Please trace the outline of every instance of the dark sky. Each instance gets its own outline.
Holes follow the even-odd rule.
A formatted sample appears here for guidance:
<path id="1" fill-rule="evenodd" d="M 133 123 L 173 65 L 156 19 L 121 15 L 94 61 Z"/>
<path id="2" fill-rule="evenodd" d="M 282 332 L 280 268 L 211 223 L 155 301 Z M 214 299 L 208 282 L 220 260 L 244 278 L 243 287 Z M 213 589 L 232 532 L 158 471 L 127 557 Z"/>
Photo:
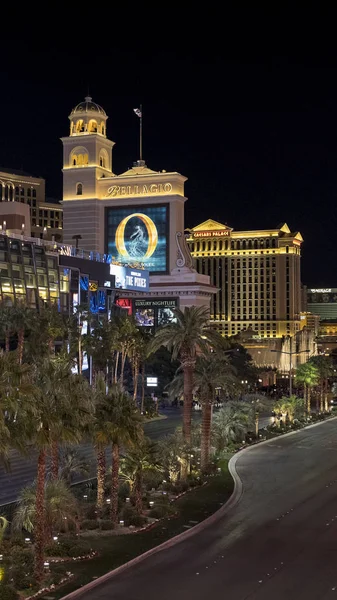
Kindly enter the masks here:
<path id="1" fill-rule="evenodd" d="M 117 175 L 130 167 L 138 157 L 139 122 L 132 109 L 143 104 L 144 157 L 148 166 L 155 170 L 178 171 L 188 178 L 185 189 L 187 197 L 185 225 L 193 226 L 208 218 L 214 218 L 238 230 L 272 228 L 285 221 L 293 231 L 299 230 L 303 236 L 302 281 L 312 287 L 337 287 L 336 201 L 337 187 L 337 51 L 316 36 L 304 38 L 286 38 L 272 45 L 272 31 L 268 40 L 230 37 L 213 44 L 200 38 L 190 43 L 166 43 L 144 46 L 109 42 L 98 47 L 80 39 L 64 45 L 62 35 L 39 46 L 28 43 L 24 35 L 19 47 L 4 45 L 1 51 L 1 111 L 0 166 L 19 168 L 47 179 L 47 196 L 62 198 L 62 145 L 59 138 L 69 133 L 68 116 L 72 108 L 83 99 L 89 88 L 92 99 L 104 107 L 108 115 L 108 137 L 116 142 L 113 154 L 113 170 Z"/>

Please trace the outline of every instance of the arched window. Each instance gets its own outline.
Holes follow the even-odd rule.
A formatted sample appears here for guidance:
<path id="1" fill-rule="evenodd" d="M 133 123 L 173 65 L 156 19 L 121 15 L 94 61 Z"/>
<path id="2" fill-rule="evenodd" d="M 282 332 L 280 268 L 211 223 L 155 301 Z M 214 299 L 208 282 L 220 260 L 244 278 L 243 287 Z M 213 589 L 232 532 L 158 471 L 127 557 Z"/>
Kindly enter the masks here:
<path id="1" fill-rule="evenodd" d="M 83 193 L 83 188 L 82 183 L 77 183 L 76 188 L 76 195 L 82 195 Z"/>
<path id="2" fill-rule="evenodd" d="M 71 152 L 69 156 L 69 165 L 72 166 L 79 166 L 88 165 L 88 150 L 84 147 L 80 146 L 76 146 Z"/>
<path id="3" fill-rule="evenodd" d="M 88 126 L 89 133 L 97 133 L 98 129 L 97 122 L 94 120 L 90 120 L 89 123 L 89 128 Z"/>
<path id="4" fill-rule="evenodd" d="M 101 149 L 100 151 L 99 158 L 99 163 L 100 167 L 104 168 L 108 168 L 109 166 L 109 162 L 108 155 L 105 149 Z"/>

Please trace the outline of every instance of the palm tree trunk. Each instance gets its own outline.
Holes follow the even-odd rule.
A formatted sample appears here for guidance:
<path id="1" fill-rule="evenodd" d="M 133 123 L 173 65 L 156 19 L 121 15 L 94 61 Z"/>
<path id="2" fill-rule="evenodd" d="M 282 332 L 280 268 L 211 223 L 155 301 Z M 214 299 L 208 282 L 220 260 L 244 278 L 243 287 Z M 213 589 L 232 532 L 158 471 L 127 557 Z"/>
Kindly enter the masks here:
<path id="1" fill-rule="evenodd" d="M 328 382 L 326 378 L 324 381 L 324 399 L 325 411 L 327 412 L 329 411 L 328 400 Z"/>
<path id="2" fill-rule="evenodd" d="M 99 448 L 97 450 L 97 496 L 96 505 L 99 512 L 103 511 L 104 502 L 105 480 L 106 468 L 106 464 L 105 449 Z"/>
<path id="3" fill-rule="evenodd" d="M 211 426 L 212 416 L 212 410 L 213 406 L 210 402 L 206 402 L 203 404 L 202 413 L 201 440 L 201 470 L 204 472 L 208 470 L 210 457 Z"/>
<path id="4" fill-rule="evenodd" d="M 134 368 L 134 389 L 133 398 L 136 404 L 137 400 L 138 386 L 139 368 L 139 362 L 136 358 Z"/>
<path id="5" fill-rule="evenodd" d="M 311 392 L 309 384 L 307 387 L 307 410 L 309 416 L 311 413 Z"/>
<path id="6" fill-rule="evenodd" d="M 59 449 L 58 442 L 54 440 L 52 443 L 51 448 L 51 471 L 52 479 L 55 480 L 58 478 L 59 472 Z"/>
<path id="7" fill-rule="evenodd" d="M 119 360 L 120 352 L 117 352 L 116 357 L 115 367 L 114 374 L 114 383 L 117 383 L 118 381 L 118 370 Z"/>
<path id="8" fill-rule="evenodd" d="M 320 394 L 320 412 L 322 413 L 324 410 L 324 380 L 321 381 Z"/>
<path id="9" fill-rule="evenodd" d="M 45 483 L 46 463 L 46 449 L 41 449 L 39 453 L 38 460 L 36 496 L 36 515 L 35 538 L 35 542 L 34 546 L 35 550 L 35 566 L 34 573 L 38 582 L 42 581 L 44 570 L 44 555 L 45 533 L 45 520 L 44 507 L 45 491 L 44 487 Z"/>
<path id="10" fill-rule="evenodd" d="M 143 509 L 142 500 L 142 483 L 143 479 L 142 474 L 142 470 L 140 467 L 137 471 L 135 478 L 134 491 L 134 503 L 136 510 L 138 514 L 142 514 Z"/>
<path id="11" fill-rule="evenodd" d="M 194 365 L 190 362 L 184 365 L 183 364 L 184 382 L 184 393 L 183 416 L 183 436 L 185 444 L 190 444 L 191 440 L 191 424 L 192 412 L 193 390 L 193 369 Z"/>
<path id="12" fill-rule="evenodd" d="M 5 352 L 8 353 L 10 348 L 10 337 L 9 332 L 6 332 L 5 337 Z"/>
<path id="13" fill-rule="evenodd" d="M 22 364 L 23 357 L 24 341 L 24 330 L 22 329 L 21 328 L 18 332 L 18 356 L 19 364 Z"/>
<path id="14" fill-rule="evenodd" d="M 126 353 L 123 349 L 122 351 L 122 360 L 121 365 L 120 382 L 122 387 L 124 387 L 124 373 L 126 358 Z"/>
<path id="15" fill-rule="evenodd" d="M 317 389 L 316 392 L 316 411 L 318 414 L 320 407 L 320 397 L 317 392 Z"/>
<path id="16" fill-rule="evenodd" d="M 305 382 L 304 383 L 304 404 L 306 408 L 307 411 L 307 386 Z"/>
<path id="17" fill-rule="evenodd" d="M 145 413 L 144 412 L 145 396 L 145 364 L 143 361 L 141 368 L 141 383 L 142 387 L 141 400 L 141 414 Z"/>
<path id="18" fill-rule="evenodd" d="M 118 444 L 114 443 L 112 445 L 112 468 L 111 491 L 111 498 L 110 505 L 111 515 L 111 519 L 114 525 L 118 524 L 117 523 L 118 513 L 118 500 L 119 478 L 118 479 L 119 471 L 119 459 L 120 457 Z"/>

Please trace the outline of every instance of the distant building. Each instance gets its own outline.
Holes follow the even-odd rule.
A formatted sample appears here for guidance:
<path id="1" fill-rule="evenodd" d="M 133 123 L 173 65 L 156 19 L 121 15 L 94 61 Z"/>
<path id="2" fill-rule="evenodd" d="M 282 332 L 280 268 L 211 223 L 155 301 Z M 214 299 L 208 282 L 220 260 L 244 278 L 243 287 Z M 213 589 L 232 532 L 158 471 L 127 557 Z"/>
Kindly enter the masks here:
<path id="1" fill-rule="evenodd" d="M 319 328 L 317 340 L 318 348 L 319 352 L 325 354 L 330 354 L 332 351 L 337 349 L 337 288 L 307 288 L 307 303 L 308 311 L 319 318 Z"/>
<path id="2" fill-rule="evenodd" d="M 31 235 L 37 238 L 53 239 L 57 242 L 62 242 L 63 214 L 63 209 L 60 203 L 54 200 L 50 201 L 45 198 L 45 180 L 40 177 L 34 177 L 22 171 L 0 167 L 0 200 L 2 203 L 11 202 L 21 203 L 30 206 L 30 225 Z M 5 220 L 5 229 L 18 229 L 18 227 L 11 227 L 11 218 L 9 224 L 3 216 L 7 211 L 2 207 L 0 214 L 0 224 L 3 229 L 3 221 Z M 25 224 L 25 229 L 27 232 L 27 224 Z M 19 226 L 19 221 L 14 224 Z"/>

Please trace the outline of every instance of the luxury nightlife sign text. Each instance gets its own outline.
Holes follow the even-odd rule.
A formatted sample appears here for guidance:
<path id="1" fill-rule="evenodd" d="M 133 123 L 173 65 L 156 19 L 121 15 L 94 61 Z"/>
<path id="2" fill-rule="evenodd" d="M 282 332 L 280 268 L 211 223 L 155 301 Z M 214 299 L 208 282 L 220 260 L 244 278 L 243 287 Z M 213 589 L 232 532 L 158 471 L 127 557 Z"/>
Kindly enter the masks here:
<path id="1" fill-rule="evenodd" d="M 169 208 L 167 204 L 163 205 L 140 207 L 136 206 L 126 207 L 107 208 L 107 252 L 112 255 L 113 260 L 126 265 L 141 263 L 146 270 L 153 272 L 167 272 L 167 266 Z"/>

